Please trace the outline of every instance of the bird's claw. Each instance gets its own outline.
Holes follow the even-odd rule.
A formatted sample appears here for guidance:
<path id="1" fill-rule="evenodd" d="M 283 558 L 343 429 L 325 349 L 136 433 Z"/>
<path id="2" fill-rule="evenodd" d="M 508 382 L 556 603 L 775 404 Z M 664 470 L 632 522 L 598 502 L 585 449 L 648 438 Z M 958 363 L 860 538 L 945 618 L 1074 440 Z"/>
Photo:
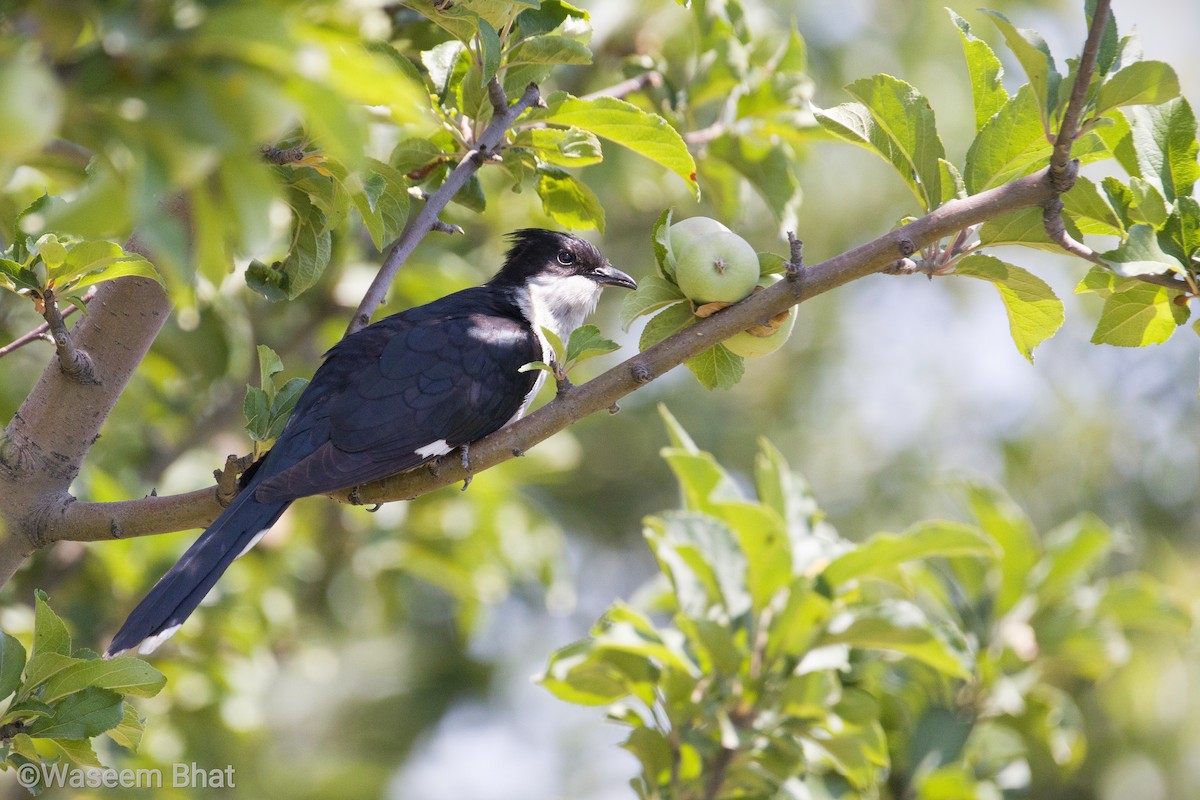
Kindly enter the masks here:
<path id="1" fill-rule="evenodd" d="M 461 491 L 465 491 L 471 483 L 473 478 L 469 457 L 469 443 L 461 446 L 461 463 L 463 468 L 466 473 Z"/>

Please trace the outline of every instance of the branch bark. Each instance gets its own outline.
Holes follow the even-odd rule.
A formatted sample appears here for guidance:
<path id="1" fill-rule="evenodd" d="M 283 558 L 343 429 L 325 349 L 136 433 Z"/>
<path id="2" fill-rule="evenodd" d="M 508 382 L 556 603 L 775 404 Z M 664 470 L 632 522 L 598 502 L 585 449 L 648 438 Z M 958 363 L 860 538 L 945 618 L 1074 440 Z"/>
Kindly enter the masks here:
<path id="1" fill-rule="evenodd" d="M 507 98 L 497 79 L 493 77 L 488 86 L 494 116 L 476 142 L 474 149 L 467 153 L 438 189 L 426 199 L 420 212 L 410 218 L 402 234 L 392 246 L 384 262 L 360 303 L 346 331 L 347 336 L 369 324 L 372 314 L 382 303 L 400 267 L 411 255 L 427 233 L 444 225 L 439 218 L 440 213 L 485 161 L 499 151 L 507 131 L 523 112 L 540 101 L 540 93 L 536 84 L 529 84 L 520 98 L 510 106 Z"/>
<path id="2" fill-rule="evenodd" d="M 471 445 L 471 474 L 477 473 L 516 456 L 590 414 L 610 408 L 623 397 L 717 343 L 799 303 L 860 278 L 888 269 L 904 256 L 973 225 L 1022 209 L 1043 205 L 1055 196 L 1046 170 L 971 197 L 947 203 L 930 214 L 834 258 L 797 271 L 773 285 L 630 358 L 592 380 L 561 395 L 527 417 Z M 221 512 L 215 485 L 184 494 L 107 503 L 76 502 L 62 486 L 59 502 L 34 525 L 25 527 L 11 558 L 6 558 L 6 540 L 0 540 L 0 578 L 7 578 L 6 561 L 18 563 L 32 550 L 54 541 L 97 541 L 172 532 L 206 526 Z M 458 459 L 447 459 L 437 471 L 418 469 L 332 495 L 340 502 L 370 504 L 410 499 L 467 479 L 469 474 Z M 4 500 L 5 483 L 0 479 L 0 501 Z M 71 456 L 76 464 L 82 453 Z"/>
<path id="3" fill-rule="evenodd" d="M 1081 118 L 1092 78 L 1104 30 L 1109 21 L 1111 0 L 1097 0 L 1085 44 L 1081 56 L 1076 79 L 1055 140 L 1049 167 L 1049 180 L 1055 194 L 1043 205 L 1043 224 L 1049 238 L 1066 252 L 1108 269 L 1112 267 L 1091 248 L 1073 238 L 1067 230 L 1062 215 L 1064 205 L 1061 196 L 1073 187 L 1077 178 L 1079 163 L 1071 158 L 1072 147 L 1079 135 Z M 1132 276 L 1140 281 L 1187 292 L 1190 287 L 1186 281 L 1158 274 Z"/>
<path id="4" fill-rule="evenodd" d="M 6 528 L 0 550 L 0 584 L 7 579 L 21 562 L 11 556 L 29 552 L 49 542 L 66 538 L 61 518 L 73 500 L 68 491 L 103 424 L 166 320 L 171 308 L 160 284 L 146 278 L 126 277 L 101 284 L 89 306 L 90 313 L 79 321 L 71 333 L 75 346 L 91 355 L 94 383 L 81 383 L 65 375 L 59 366 L 59 356 L 52 358 L 31 392 L 0 436 L 0 516 Z"/>

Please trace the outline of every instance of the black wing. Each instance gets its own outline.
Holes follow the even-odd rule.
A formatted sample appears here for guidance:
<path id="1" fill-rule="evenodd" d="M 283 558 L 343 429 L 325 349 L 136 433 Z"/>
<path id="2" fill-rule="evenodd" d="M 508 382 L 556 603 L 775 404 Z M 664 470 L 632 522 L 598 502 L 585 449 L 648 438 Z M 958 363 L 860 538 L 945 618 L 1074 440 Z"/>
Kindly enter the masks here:
<path id="1" fill-rule="evenodd" d="M 536 382 L 536 372 L 518 373 L 520 366 L 542 358 L 541 348 L 529 325 L 478 287 L 384 319 L 343 340 L 332 350 L 299 401 L 288 424 L 264 465 L 267 475 L 255 492 L 261 502 L 278 502 L 354 486 L 416 467 L 445 450 L 467 444 L 500 428 L 518 412 Z"/>

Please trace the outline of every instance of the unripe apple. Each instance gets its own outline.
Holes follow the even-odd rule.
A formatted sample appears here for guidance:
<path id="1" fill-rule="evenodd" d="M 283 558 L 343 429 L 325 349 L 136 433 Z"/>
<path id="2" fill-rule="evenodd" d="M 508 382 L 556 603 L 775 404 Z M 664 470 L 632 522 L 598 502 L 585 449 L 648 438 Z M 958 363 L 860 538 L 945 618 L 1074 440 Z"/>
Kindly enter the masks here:
<path id="1" fill-rule="evenodd" d="M 38 62 L 18 58 L 0 64 L 0 158 L 18 160 L 41 149 L 57 133 L 63 111 L 62 91 L 50 70 Z"/>
<path id="2" fill-rule="evenodd" d="M 772 319 L 768 325 L 741 332 L 723 342 L 728 349 L 738 355 L 748 358 L 755 358 L 767 355 L 777 350 L 790 338 L 798 313 L 798 307 L 794 305 L 785 312 Z M 781 279 L 781 275 L 767 275 L 758 282 L 758 286 L 766 288 Z M 769 331 L 773 326 L 774 332 Z"/>
<path id="3" fill-rule="evenodd" d="M 684 294 L 694 302 L 700 304 L 718 302 L 734 303 L 744 298 L 753 290 L 759 275 L 759 264 L 756 252 L 743 238 L 728 230 L 717 230 L 683 242 L 678 248 L 672 247 L 676 261 L 676 282 Z M 670 234 L 673 240 L 677 237 L 674 225 Z"/>
<path id="4" fill-rule="evenodd" d="M 730 231 L 728 227 L 716 220 L 708 217 L 698 216 L 677 221 L 671 225 L 668 232 L 668 242 L 671 252 L 672 266 L 674 266 L 676 254 L 687 243 L 702 236 L 712 233 L 723 231 Z"/>

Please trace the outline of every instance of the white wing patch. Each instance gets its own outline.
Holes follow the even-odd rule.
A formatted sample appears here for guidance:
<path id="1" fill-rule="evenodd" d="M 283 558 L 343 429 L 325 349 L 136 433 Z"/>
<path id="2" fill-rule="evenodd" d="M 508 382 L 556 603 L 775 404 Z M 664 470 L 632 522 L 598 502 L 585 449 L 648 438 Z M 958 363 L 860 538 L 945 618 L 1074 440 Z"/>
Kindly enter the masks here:
<path id="1" fill-rule="evenodd" d="M 453 448 L 449 445 L 445 439 L 439 439 L 415 450 L 415 453 L 422 458 L 428 458 L 448 454 Z"/>

